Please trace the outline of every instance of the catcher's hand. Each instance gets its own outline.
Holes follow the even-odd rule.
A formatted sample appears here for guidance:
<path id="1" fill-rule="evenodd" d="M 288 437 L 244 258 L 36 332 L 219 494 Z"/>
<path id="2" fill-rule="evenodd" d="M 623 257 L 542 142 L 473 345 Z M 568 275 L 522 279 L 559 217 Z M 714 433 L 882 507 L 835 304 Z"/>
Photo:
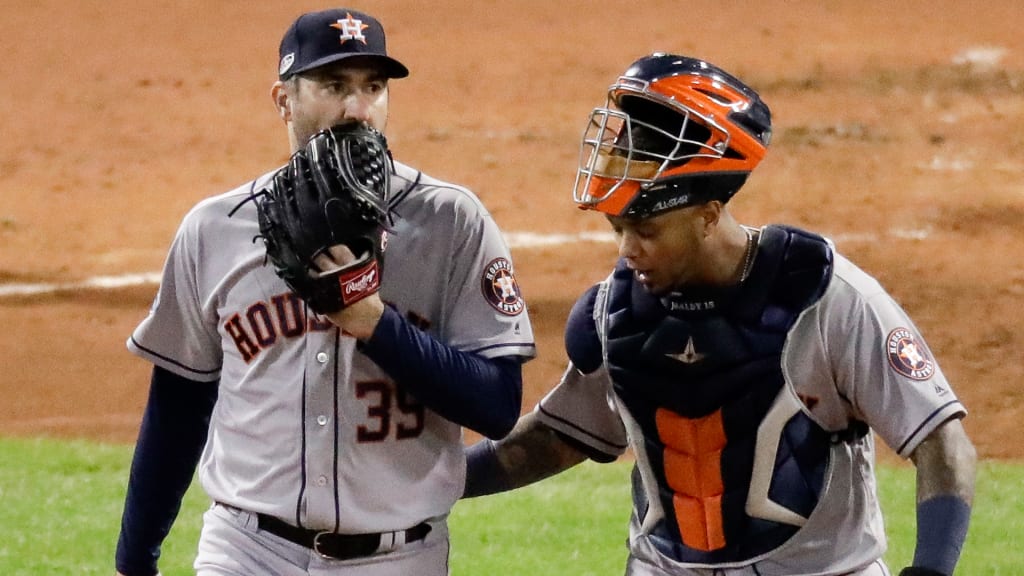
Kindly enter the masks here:
<path id="1" fill-rule="evenodd" d="M 376 292 L 380 286 L 386 237 L 385 225 L 387 216 L 390 185 L 390 175 L 386 141 L 380 132 L 361 123 L 336 126 L 315 134 L 303 149 L 293 154 L 288 164 L 274 175 L 269 185 L 257 194 L 258 227 L 266 246 L 267 256 L 279 277 L 316 312 L 323 314 L 336 312 Z M 345 245 L 355 257 L 351 263 L 323 270 L 315 263 L 334 246 Z"/>

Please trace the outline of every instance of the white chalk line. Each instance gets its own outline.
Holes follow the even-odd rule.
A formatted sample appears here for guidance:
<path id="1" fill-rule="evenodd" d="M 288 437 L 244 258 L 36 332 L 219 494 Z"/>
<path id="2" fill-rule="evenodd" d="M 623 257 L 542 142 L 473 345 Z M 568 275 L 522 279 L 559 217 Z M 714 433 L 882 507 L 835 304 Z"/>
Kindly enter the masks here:
<path id="1" fill-rule="evenodd" d="M 63 292 L 72 292 L 85 289 L 90 290 L 103 290 L 145 285 L 154 285 L 160 282 L 161 272 L 146 272 L 112 276 L 96 276 L 83 281 L 67 283 L 22 283 L 0 284 L 0 298 L 7 297 L 41 295 Z M 610 232 L 584 232 L 572 234 L 542 234 L 530 232 L 510 232 L 505 235 L 506 241 L 511 249 L 529 249 L 564 245 L 583 242 L 604 243 L 613 243 L 616 237 Z M 879 236 L 872 234 L 846 234 L 831 237 L 835 243 L 848 243 L 877 241 Z M 898 238 L 917 239 L 926 238 L 930 233 L 926 230 L 890 230 L 887 235 Z"/>
<path id="2" fill-rule="evenodd" d="M 132 286 L 158 284 L 162 275 L 159 271 L 146 273 L 129 274 L 118 276 L 98 276 L 78 282 L 66 283 L 26 283 L 0 284 L 0 297 L 11 296 L 25 296 L 46 294 L 65 291 L 75 291 L 85 289 L 113 289 Z"/>

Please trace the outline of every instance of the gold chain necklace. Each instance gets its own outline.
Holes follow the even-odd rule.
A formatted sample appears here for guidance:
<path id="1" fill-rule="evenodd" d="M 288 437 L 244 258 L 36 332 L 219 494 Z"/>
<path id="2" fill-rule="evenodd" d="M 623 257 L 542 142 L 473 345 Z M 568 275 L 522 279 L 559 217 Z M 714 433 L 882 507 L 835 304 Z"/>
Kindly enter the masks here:
<path id="1" fill-rule="evenodd" d="M 744 229 L 747 238 L 744 259 L 744 264 L 739 282 L 742 283 L 747 279 L 751 271 L 754 258 L 755 250 L 754 234 L 750 228 L 744 227 Z"/>

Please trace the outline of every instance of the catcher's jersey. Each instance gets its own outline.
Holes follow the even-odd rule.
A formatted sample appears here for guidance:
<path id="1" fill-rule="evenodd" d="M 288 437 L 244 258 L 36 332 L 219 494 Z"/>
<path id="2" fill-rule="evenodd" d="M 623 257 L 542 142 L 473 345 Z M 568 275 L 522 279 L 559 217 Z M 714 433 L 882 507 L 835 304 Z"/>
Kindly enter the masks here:
<path id="1" fill-rule="evenodd" d="M 866 423 L 901 456 L 906 457 L 944 420 L 966 414 L 910 318 L 877 282 L 833 250 L 831 271 L 820 297 L 802 311 L 785 334 L 780 357 L 782 384 L 756 428 L 752 461 L 724 469 L 727 456 L 736 450 L 727 442 L 704 453 L 699 445 L 684 449 L 686 456 L 651 451 L 663 443 L 643 436 L 651 427 L 650 392 L 635 393 L 609 362 L 609 330 L 614 274 L 595 288 L 592 319 L 605 362 L 586 376 L 570 364 L 561 382 L 535 408 L 540 421 L 610 457 L 623 453 L 628 443 L 636 457 L 630 543 L 633 566 L 653 565 L 670 574 L 704 575 L 714 566 L 715 574 L 775 576 L 854 573 L 874 563 L 885 551 L 884 528 L 875 488 L 873 436 L 849 435 L 856 423 Z M 678 534 L 689 508 L 677 498 L 677 509 L 666 509 L 666 491 L 689 490 L 673 482 L 696 483 L 697 491 L 739 471 L 748 475 L 743 484 L 745 513 L 757 524 L 773 523 L 794 526 L 791 536 L 752 557 L 728 559 L 715 556 L 717 544 L 707 544 L 708 554 L 670 553 L 680 547 L 664 538 Z M 793 477 L 787 456 L 802 449 L 786 425 L 802 420 L 837 438 L 822 456 L 824 474 L 813 510 L 804 516 L 776 500 L 776 480 Z M 712 332 L 703 337 L 691 337 L 668 356 L 693 368 L 709 361 L 718 337 Z M 689 420 L 694 443 L 724 440 L 710 417 Z M 656 411 L 660 431 L 666 422 L 675 427 L 685 420 L 672 408 Z M 671 467 L 706 471 L 710 477 L 672 479 Z M 682 462 L 690 458 L 718 458 L 723 468 L 719 475 L 699 462 Z M 717 424 L 731 430 L 728 416 Z M 678 558 L 704 558 L 708 561 L 682 561 Z M 692 523 L 699 525 L 709 520 L 702 517 Z M 712 313 L 708 323 L 721 322 Z M 673 392 L 652 397 L 671 398 Z M 679 381 L 679 389 L 693 384 Z M 717 528 L 704 526 L 711 535 Z"/>
<path id="2" fill-rule="evenodd" d="M 219 382 L 219 394 L 198 473 L 210 499 L 251 511 L 272 515 L 308 528 L 360 533 L 402 529 L 447 513 L 462 491 L 465 471 L 461 428 L 425 408 L 395 385 L 385 372 L 357 350 L 355 340 L 306 308 L 267 264 L 250 193 L 268 182 L 269 173 L 248 184 L 200 203 L 184 218 L 169 252 L 160 288 L 149 315 L 127 340 L 131 352 L 191 380 Z M 383 265 L 381 297 L 418 326 L 453 348 L 487 357 L 512 356 L 532 358 L 536 352 L 527 310 L 514 276 L 510 253 L 495 222 L 471 191 L 433 179 L 397 162 L 392 179 L 392 222 Z"/>

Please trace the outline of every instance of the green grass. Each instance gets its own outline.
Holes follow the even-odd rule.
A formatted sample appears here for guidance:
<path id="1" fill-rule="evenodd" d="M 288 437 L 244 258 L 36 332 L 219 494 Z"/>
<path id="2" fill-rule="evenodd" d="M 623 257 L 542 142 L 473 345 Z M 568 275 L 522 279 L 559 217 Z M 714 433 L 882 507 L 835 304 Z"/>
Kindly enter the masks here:
<path id="1" fill-rule="evenodd" d="M 7 576 L 110 575 L 114 573 L 113 559 L 132 450 L 130 446 L 101 445 L 82 441 L 24 440 L 0 439 L 0 574 Z M 201 522 L 200 515 L 207 505 L 205 495 L 193 484 L 194 489 L 188 493 L 181 517 L 164 548 L 165 561 L 161 566 L 164 576 L 195 574 L 190 569 Z"/>
<path id="2" fill-rule="evenodd" d="M 113 558 L 132 447 L 48 440 L 0 439 L 0 574 L 5 576 L 112 575 Z M 479 574 L 528 575 L 614 575 L 623 574 L 627 518 L 629 513 L 628 464 L 599 465 L 588 463 L 550 480 L 510 493 L 460 502 L 452 513 L 452 576 L 474 576 Z M 1024 464 L 985 462 L 979 468 L 978 489 L 969 538 L 957 573 L 975 576 L 1008 576 L 1024 573 Z M 896 570 L 912 557 L 914 541 L 913 468 L 885 466 L 879 469 L 879 484 L 891 545 L 886 559 Z M 195 485 L 186 496 L 182 513 L 164 547 L 161 565 L 164 576 L 192 575 L 191 563 L 207 499 Z"/>

